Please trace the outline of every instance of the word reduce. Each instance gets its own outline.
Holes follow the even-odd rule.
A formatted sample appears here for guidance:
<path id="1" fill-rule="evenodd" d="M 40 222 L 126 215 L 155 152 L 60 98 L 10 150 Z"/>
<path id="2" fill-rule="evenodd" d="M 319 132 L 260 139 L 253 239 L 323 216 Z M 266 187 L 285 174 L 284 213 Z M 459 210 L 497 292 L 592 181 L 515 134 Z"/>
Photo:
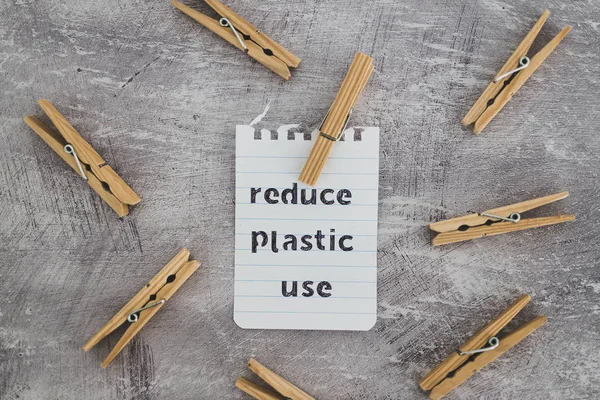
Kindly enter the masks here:
<path id="1" fill-rule="evenodd" d="M 341 205 L 350 205 L 352 194 L 349 189 L 341 189 L 337 191 L 333 189 L 300 189 L 300 195 L 299 197 L 297 183 L 293 183 L 292 188 L 285 189 L 280 192 L 275 188 L 268 188 L 263 193 L 262 188 L 250 188 L 250 194 L 251 204 L 257 204 L 256 197 L 261 194 L 267 204 L 279 204 L 277 203 L 288 204 L 315 205 L 318 203 L 325 205 L 333 205 L 337 202 Z M 300 202 L 298 201 L 300 197 Z"/>

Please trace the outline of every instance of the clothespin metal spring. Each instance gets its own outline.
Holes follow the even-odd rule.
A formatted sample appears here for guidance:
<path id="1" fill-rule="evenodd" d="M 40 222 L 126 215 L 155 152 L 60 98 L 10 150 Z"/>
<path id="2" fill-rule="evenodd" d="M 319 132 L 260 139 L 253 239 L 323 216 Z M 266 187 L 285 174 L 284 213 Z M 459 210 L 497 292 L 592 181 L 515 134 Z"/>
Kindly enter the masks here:
<path id="1" fill-rule="evenodd" d="M 521 220 L 521 216 L 518 212 L 514 212 L 510 214 L 508 218 L 491 214 L 485 213 L 481 213 L 478 215 L 502 220 L 505 221 L 516 223 L 520 221 Z"/>
<path id="2" fill-rule="evenodd" d="M 224 27 L 230 27 L 238 40 L 240 44 L 244 49 L 244 53 L 249 51 L 242 38 L 231 22 L 227 18 L 223 17 L 219 20 L 220 25 Z"/>
<path id="3" fill-rule="evenodd" d="M 493 350 L 499 346 L 500 342 L 498 338 L 497 337 L 493 337 L 489 339 L 488 344 L 491 346 L 483 348 L 467 351 L 456 350 L 457 353 L 461 356 L 465 355 L 469 355 L 481 353 Z"/>
<path id="4" fill-rule="evenodd" d="M 502 79 L 528 67 L 530 65 L 530 61 L 529 57 L 525 56 L 519 60 L 519 67 L 513 70 L 507 72 L 494 79 L 493 82 L 496 83 L 502 80 Z"/>
<path id="5" fill-rule="evenodd" d="M 138 315 L 140 312 L 145 310 L 165 303 L 167 299 L 162 299 L 162 300 L 152 303 L 149 304 L 145 306 L 130 313 L 127 318 L 128 322 L 132 323 L 137 322 L 139 317 Z"/>
<path id="6" fill-rule="evenodd" d="M 346 129 L 349 121 L 349 119 L 353 111 L 353 108 L 350 109 L 347 116 L 343 127 L 338 137 L 337 138 L 330 135 L 324 133 L 320 131 L 324 124 L 331 110 L 331 106 L 328 112 L 322 122 L 319 128 L 319 135 L 331 141 L 335 142 L 340 141 L 343 135 L 343 133 Z"/>
<path id="7" fill-rule="evenodd" d="M 64 151 L 69 154 L 72 154 L 74 157 L 82 178 L 87 181 L 88 179 L 85 173 L 81 163 L 74 148 L 71 144 L 68 144 L 64 146 Z"/>

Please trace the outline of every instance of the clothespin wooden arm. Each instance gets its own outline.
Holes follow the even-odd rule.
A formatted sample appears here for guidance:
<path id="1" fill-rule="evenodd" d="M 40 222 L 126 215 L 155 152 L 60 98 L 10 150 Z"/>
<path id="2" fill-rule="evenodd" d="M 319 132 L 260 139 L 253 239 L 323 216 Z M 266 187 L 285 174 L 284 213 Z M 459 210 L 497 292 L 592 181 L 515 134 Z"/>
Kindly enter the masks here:
<path id="1" fill-rule="evenodd" d="M 480 116 L 475 123 L 473 131 L 477 134 L 481 132 L 506 104 L 545 60 L 554 50 L 562 40 L 570 31 L 571 27 L 567 26 L 555 37 L 539 52 L 535 56 L 531 58 L 529 66 L 518 73 L 505 89 L 501 91 L 495 99 L 493 104 L 488 107 Z"/>
<path id="2" fill-rule="evenodd" d="M 466 216 L 451 219 L 430 224 L 430 229 L 436 232 L 446 232 L 455 231 L 461 226 L 466 225 L 472 227 L 484 224 L 489 220 L 497 221 L 498 219 L 480 214 L 487 214 L 507 217 L 512 213 L 516 212 L 521 213 L 555 202 L 568 197 L 569 193 L 567 190 L 559 193 L 529 200 L 509 205 L 488 210 L 478 214 L 470 214 Z"/>
<path id="3" fill-rule="evenodd" d="M 185 263 L 176 273 L 176 276 L 173 282 L 165 284 L 156 294 L 156 301 L 160 302 L 162 300 L 166 301 L 143 311 L 139 315 L 138 320 L 130 325 L 100 367 L 105 368 L 109 364 L 145 325 L 166 303 L 170 298 L 181 286 L 200 266 L 200 261 L 194 260 Z"/>
<path id="4" fill-rule="evenodd" d="M 512 320 L 531 300 L 531 296 L 524 294 L 487 325 L 478 332 L 459 348 L 460 351 L 469 351 L 481 348 L 490 338 L 494 336 Z M 460 355 L 456 352 L 453 352 L 441 363 L 424 377 L 419 383 L 420 387 L 424 390 L 430 390 L 444 380 L 449 373 L 455 370 L 469 359 L 469 355 Z"/>
<path id="5" fill-rule="evenodd" d="M 524 56 L 526 56 L 533 43 L 538 35 L 550 14 L 550 12 L 547 8 L 538 19 L 532 28 L 527 34 L 501 69 L 496 75 L 494 80 L 501 76 L 507 72 L 516 69 L 520 64 L 520 59 Z M 496 82 L 501 88 L 504 81 L 510 79 L 510 75 Z"/>
<path id="6" fill-rule="evenodd" d="M 272 371 L 267 368 L 254 359 L 249 360 L 249 368 L 274 389 L 285 397 L 295 400 L 315 400 L 314 398 L 297 387 Z"/>
<path id="7" fill-rule="evenodd" d="M 34 116 L 28 116 L 23 119 L 50 147 L 58 155 L 79 175 L 81 173 L 73 156 L 69 155 L 65 152 L 64 147 L 67 143 L 63 139 Z M 95 175 L 88 171 L 84 167 L 83 171 L 87 178 L 87 183 L 121 218 L 129 213 L 128 205 L 123 203 L 113 195 L 110 191 L 106 190 L 102 183 L 97 179 Z"/>
<path id="8" fill-rule="evenodd" d="M 270 50 L 274 56 L 278 58 L 290 67 L 296 67 L 300 64 L 301 60 L 281 45 L 262 32 L 252 24 L 248 22 L 228 7 L 218 0 L 205 0 L 214 10 L 222 16 L 228 19 L 237 29 L 246 34 L 256 43 L 262 48 L 266 50 Z"/>
<path id="9" fill-rule="evenodd" d="M 104 160 L 81 136 L 71 125 L 63 115 L 47 100 L 40 100 L 39 103 L 41 107 L 51 120 L 67 142 L 74 147 L 81 162 L 88 165 L 99 180 L 107 184 L 110 188 L 115 197 L 125 204 L 134 205 L 142 201 L 139 197 Z"/>
<path id="10" fill-rule="evenodd" d="M 528 51 L 550 14 L 549 10 L 545 10 L 541 16 L 500 70 L 496 76 L 497 77 L 507 72 L 515 69 L 518 65 L 521 58 L 526 55 Z M 469 125 L 475 122 L 487 108 L 488 101 L 493 98 L 501 91 L 504 86 L 504 81 L 510 78 L 508 75 L 506 78 L 497 82 L 492 81 L 485 90 L 466 115 L 461 122 L 464 125 Z"/>
<path id="11" fill-rule="evenodd" d="M 298 179 L 300 181 L 312 186 L 315 185 L 323 169 L 328 158 L 334 143 L 340 138 L 350 113 L 364 88 L 374 68 L 373 59 L 365 54 L 357 52 L 339 91 L 320 129 L 321 134 L 317 139 Z"/>
<path id="12" fill-rule="evenodd" d="M 440 233 L 432 239 L 432 245 L 437 246 L 469 240 L 506 233 L 519 231 L 534 228 L 552 225 L 560 223 L 569 222 L 575 220 L 575 215 L 557 215 L 557 216 L 521 219 L 518 223 L 508 222 L 501 222 L 490 225 L 485 225 L 473 227 L 465 231 L 455 231 Z"/>
<path id="13" fill-rule="evenodd" d="M 369 55 L 357 52 L 345 78 L 327 115 L 319 131 L 337 139 L 341 136 L 346 120 L 357 101 L 374 69 L 373 60 Z"/>
<path id="14" fill-rule="evenodd" d="M 267 55 L 259 45 L 253 41 L 249 40 L 243 40 L 247 49 L 244 49 L 237 37 L 229 27 L 221 26 L 219 22 L 176 0 L 171 0 L 172 5 L 232 45 L 245 52 L 251 57 L 283 78 L 289 80 L 291 76 L 288 66 L 279 58 Z M 232 20 L 231 23 L 235 25 Z"/>
<path id="15" fill-rule="evenodd" d="M 445 378 L 440 384 L 433 388 L 430 394 L 430 399 L 435 400 L 439 400 L 469 378 L 476 372 L 480 370 L 492 362 L 547 322 L 546 316 L 540 316 L 512 332 L 499 340 L 499 345 L 495 349 L 478 354 L 473 361 L 467 362 L 454 373 L 452 377 Z"/>
<path id="16" fill-rule="evenodd" d="M 236 381 L 235 386 L 249 395 L 258 400 L 281 400 L 282 397 L 257 385 L 254 383 L 240 376 Z"/>

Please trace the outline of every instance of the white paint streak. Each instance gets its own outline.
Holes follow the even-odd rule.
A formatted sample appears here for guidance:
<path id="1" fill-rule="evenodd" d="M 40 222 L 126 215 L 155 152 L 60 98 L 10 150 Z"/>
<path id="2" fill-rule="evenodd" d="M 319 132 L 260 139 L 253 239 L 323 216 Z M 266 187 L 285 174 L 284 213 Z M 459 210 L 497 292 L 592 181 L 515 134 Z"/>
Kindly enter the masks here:
<path id="1" fill-rule="evenodd" d="M 255 119 L 248 125 L 253 126 L 257 124 L 265 117 L 268 112 L 270 108 L 270 102 L 269 100 L 267 104 L 265 107 L 264 111 L 255 118 Z"/>
<path id="2" fill-rule="evenodd" d="M 447 209 L 441 206 L 422 201 L 418 199 L 401 196 L 390 196 L 380 201 L 380 205 L 390 205 L 394 207 L 416 206 L 423 207 L 433 210 L 448 211 Z"/>
<path id="3" fill-rule="evenodd" d="M 379 313 L 379 318 L 386 319 L 396 319 L 400 317 L 406 317 L 410 315 L 416 320 L 421 320 L 424 318 L 420 311 L 409 308 L 407 308 L 397 305 L 392 305 L 386 302 L 380 302 L 379 305 L 384 310 Z"/>
<path id="4" fill-rule="evenodd" d="M 591 287 L 595 294 L 596 293 L 600 293 L 600 283 L 593 282 L 589 282 L 589 281 L 585 283 L 585 286 L 590 287 Z"/>

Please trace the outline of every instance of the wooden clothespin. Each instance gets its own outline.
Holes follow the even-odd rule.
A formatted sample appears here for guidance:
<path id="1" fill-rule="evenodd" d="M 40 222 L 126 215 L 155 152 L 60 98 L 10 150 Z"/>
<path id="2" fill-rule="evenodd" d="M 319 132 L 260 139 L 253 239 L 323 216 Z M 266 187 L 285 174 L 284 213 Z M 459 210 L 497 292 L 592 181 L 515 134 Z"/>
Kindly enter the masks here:
<path id="1" fill-rule="evenodd" d="M 569 195 L 568 191 L 526 201 L 460 217 L 430 224 L 429 229 L 440 233 L 432 239 L 432 244 L 436 246 L 506 233 L 571 221 L 575 219 L 575 215 L 561 215 L 546 217 L 522 219 L 520 213 L 528 211 L 565 198 Z"/>
<path id="2" fill-rule="evenodd" d="M 218 0 L 204 0 L 222 17 L 218 21 L 199 12 L 187 6 L 176 0 L 171 0 L 172 5 L 234 46 L 246 53 L 251 57 L 288 81 L 291 76 L 289 67 L 297 68 L 301 60 L 281 45 L 259 30 Z"/>
<path id="3" fill-rule="evenodd" d="M 526 56 L 528 51 L 551 12 L 546 9 L 542 15 L 514 52 L 466 115 L 461 122 L 465 126 L 474 123 L 473 132 L 478 135 L 491 121 L 511 98 L 554 50 L 571 29 L 568 25 L 542 49 L 530 59 Z"/>
<path id="4" fill-rule="evenodd" d="M 323 169 L 328 158 L 334 143 L 340 140 L 353 108 L 373 71 L 374 67 L 372 58 L 365 54 L 357 52 L 338 93 L 319 129 L 320 134 L 316 141 L 299 177 L 299 181 L 303 182 L 311 186 L 315 185 Z"/>
<path id="5" fill-rule="evenodd" d="M 138 204 L 142 200 L 105 161 L 80 135 L 70 124 L 64 116 L 59 113 L 49 100 L 39 100 L 40 106 L 54 124 L 60 133 L 60 136 L 49 128 L 34 116 L 26 116 L 24 120 L 53 150 L 83 178 L 120 217 L 127 215 L 129 211 L 128 206 Z"/>
<path id="6" fill-rule="evenodd" d="M 477 333 L 457 350 L 448 357 L 419 382 L 420 387 L 426 391 L 431 390 L 429 397 L 434 400 L 440 399 L 460 385 L 475 373 L 499 357 L 522 340 L 548 321 L 545 316 L 539 316 L 502 338 L 496 338 L 497 333 L 510 322 L 531 299 L 530 295 L 524 294 L 497 317 Z M 482 348 L 487 342 L 489 347 Z"/>
<path id="7" fill-rule="evenodd" d="M 105 325 L 93 336 L 88 340 L 82 348 L 87 352 L 105 337 L 126 322 L 130 323 L 124 334 L 101 365 L 102 369 L 107 366 L 158 311 L 165 303 L 200 266 L 200 262 L 196 260 L 189 261 L 190 254 L 189 250 L 184 248 L 134 297 Z"/>
<path id="8" fill-rule="evenodd" d="M 249 368 L 263 380 L 273 388 L 278 394 L 265 389 L 242 377 L 237 379 L 235 385 L 240 389 L 254 398 L 258 400 L 280 400 L 283 395 L 285 399 L 298 400 L 314 400 L 314 398 L 264 366 L 254 359 L 250 359 L 249 364 Z"/>

